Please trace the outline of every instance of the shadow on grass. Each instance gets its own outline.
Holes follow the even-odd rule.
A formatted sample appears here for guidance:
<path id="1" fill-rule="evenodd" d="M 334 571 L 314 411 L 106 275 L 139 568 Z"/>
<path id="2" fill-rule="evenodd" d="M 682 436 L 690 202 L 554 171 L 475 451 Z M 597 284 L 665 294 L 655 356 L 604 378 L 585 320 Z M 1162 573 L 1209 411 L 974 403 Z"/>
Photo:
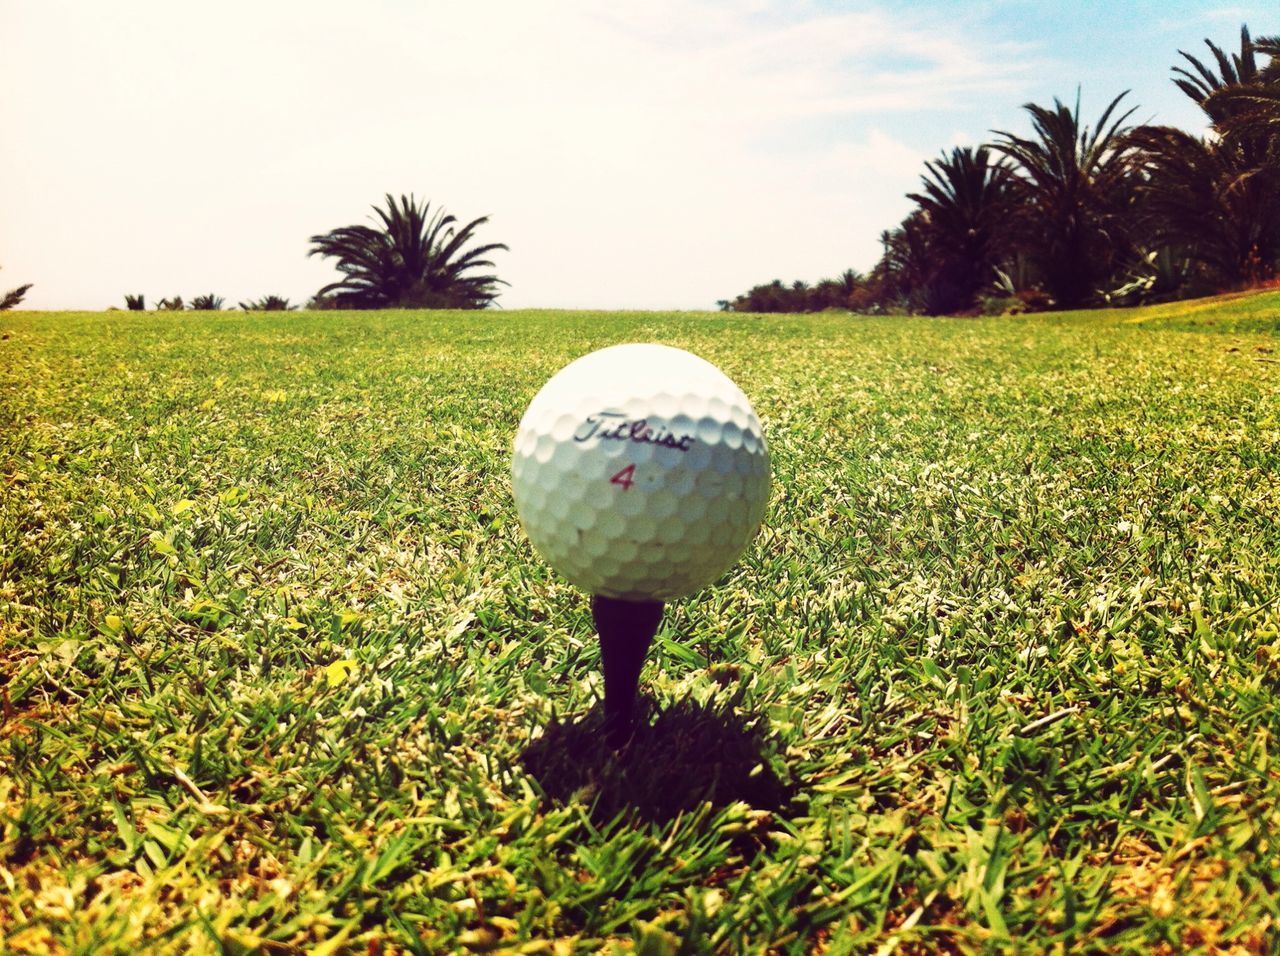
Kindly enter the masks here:
<path id="1" fill-rule="evenodd" d="M 592 805 L 592 819 L 602 823 L 624 812 L 650 822 L 664 822 L 707 801 L 716 808 L 740 801 L 755 809 L 785 814 L 796 793 L 796 787 L 776 771 L 786 772 L 780 753 L 783 746 L 767 736 L 767 721 L 762 717 L 743 717 L 733 713 L 732 702 L 715 707 L 682 700 L 655 714 L 652 700 L 644 698 L 636 732 L 624 749 L 616 753 L 606 740 L 602 705 L 573 721 L 555 721 L 522 753 L 522 767 L 538 781 L 548 799 L 562 803 L 577 799 Z"/>

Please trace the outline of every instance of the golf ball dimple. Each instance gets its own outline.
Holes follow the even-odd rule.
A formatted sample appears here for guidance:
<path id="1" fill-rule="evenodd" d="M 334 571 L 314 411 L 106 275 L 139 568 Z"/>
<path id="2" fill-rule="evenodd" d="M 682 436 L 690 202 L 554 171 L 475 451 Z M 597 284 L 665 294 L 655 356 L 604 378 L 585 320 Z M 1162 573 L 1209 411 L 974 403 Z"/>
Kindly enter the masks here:
<path id="1" fill-rule="evenodd" d="M 569 581 L 595 595 L 634 600 L 667 600 L 686 596 L 712 583 L 735 562 L 757 531 L 767 504 L 770 475 L 768 452 L 760 422 L 745 395 L 711 363 L 682 350 L 650 343 L 612 346 L 583 356 L 561 370 L 537 393 L 521 420 L 514 443 L 512 470 L 515 501 L 522 525 L 536 550 Z"/>

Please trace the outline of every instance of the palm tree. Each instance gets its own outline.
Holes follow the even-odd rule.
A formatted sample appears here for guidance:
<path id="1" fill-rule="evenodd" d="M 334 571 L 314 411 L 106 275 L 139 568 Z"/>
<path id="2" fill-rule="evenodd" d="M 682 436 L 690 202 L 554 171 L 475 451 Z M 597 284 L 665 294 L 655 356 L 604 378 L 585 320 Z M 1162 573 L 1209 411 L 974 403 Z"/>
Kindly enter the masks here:
<path id="1" fill-rule="evenodd" d="M 309 255 L 333 257 L 343 278 L 320 289 L 318 296 L 332 295 L 340 308 L 484 308 L 498 296 L 497 285 L 506 285 L 493 274 L 475 274 L 494 265 L 485 256 L 496 250 L 508 250 L 505 244 L 491 243 L 466 249 L 477 228 L 488 221 L 487 217 L 477 218 L 458 230 L 456 218 L 438 207 L 432 214 L 429 201 L 419 205 L 414 196 L 401 196 L 398 202 L 387 193 L 385 209 L 373 206 L 380 228 L 361 225 L 345 226 L 311 238 Z"/>
<path id="2" fill-rule="evenodd" d="M 1017 239 L 1026 250 L 1042 278 L 1047 291 L 1062 309 L 1083 306 L 1116 270 L 1127 249 L 1124 231 L 1125 208 L 1131 196 L 1131 146 L 1124 137 L 1124 124 L 1137 107 L 1116 114 L 1126 90 L 1110 102 L 1094 127 L 1081 126 L 1079 96 L 1073 111 L 1055 98 L 1052 110 L 1032 103 L 1023 106 L 1031 115 L 1035 137 L 1023 137 L 995 130 L 1000 139 L 993 147 L 1012 161 L 1015 172 L 1014 186 L 1023 214 L 1024 227 Z"/>
<path id="3" fill-rule="evenodd" d="M 1204 41 L 1215 57 L 1217 73 L 1186 52 L 1179 51 L 1195 72 L 1176 66 L 1174 83 L 1204 111 L 1216 135 L 1203 139 L 1168 126 L 1141 127 L 1130 134 L 1144 173 L 1139 186 L 1141 217 L 1153 241 L 1192 261 L 1208 289 L 1251 286 L 1273 277 L 1280 268 L 1280 44 L 1275 37 L 1252 42 L 1246 26 L 1241 32 L 1241 53 L 1230 56 L 1209 40 Z M 1259 68 L 1257 53 L 1271 57 L 1269 63 Z"/>
<path id="4" fill-rule="evenodd" d="M 835 278 L 824 278 L 810 292 L 810 308 L 815 311 L 833 308 L 848 309 L 855 296 L 865 283 L 863 279 L 854 269 L 847 269 Z"/>
<path id="5" fill-rule="evenodd" d="M 238 303 L 239 308 L 244 311 L 287 311 L 296 310 L 299 306 L 290 304 L 288 298 L 272 294 L 256 300 L 244 301 Z"/>
<path id="6" fill-rule="evenodd" d="M 126 294 L 124 296 L 128 310 L 135 311 L 145 311 L 145 294 Z"/>
<path id="7" fill-rule="evenodd" d="M 905 308 L 911 311 L 937 315 L 945 312 L 949 302 L 939 298 L 939 286 L 933 281 L 935 274 L 935 262 L 930 246 L 930 229 L 927 217 L 923 210 L 915 209 L 907 216 L 897 229 L 882 235 L 884 250 L 881 264 L 877 267 L 881 274 L 880 301 L 882 305 Z"/>
<path id="8" fill-rule="evenodd" d="M 221 310 L 224 302 L 224 298 L 211 294 L 194 296 L 191 305 L 191 309 L 201 311 L 216 311 Z"/>
<path id="9" fill-rule="evenodd" d="M 907 195 L 919 205 L 927 224 L 926 231 L 933 270 L 929 280 L 935 287 L 930 303 L 948 313 L 972 308 L 981 289 L 992 282 L 1009 249 L 1009 225 L 1013 209 L 1010 170 L 1006 164 L 994 160 L 987 146 L 976 148 L 958 148 L 937 160 L 926 163 L 922 192 Z"/>
<path id="10" fill-rule="evenodd" d="M 1157 248 L 1165 245 L 1198 265 L 1206 290 L 1247 287 L 1273 277 L 1280 259 L 1280 165 L 1249 166 L 1247 152 L 1232 142 L 1197 137 L 1172 127 L 1142 127 L 1130 133 L 1130 141 L 1137 147 L 1145 175 L 1139 186 L 1141 218 L 1150 240 Z"/>

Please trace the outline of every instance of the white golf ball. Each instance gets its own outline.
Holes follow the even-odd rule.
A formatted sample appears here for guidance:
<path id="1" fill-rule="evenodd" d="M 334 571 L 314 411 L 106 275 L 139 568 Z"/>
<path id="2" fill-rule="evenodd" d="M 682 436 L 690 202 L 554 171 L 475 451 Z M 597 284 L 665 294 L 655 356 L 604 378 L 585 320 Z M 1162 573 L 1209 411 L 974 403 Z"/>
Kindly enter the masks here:
<path id="1" fill-rule="evenodd" d="M 767 503 L 770 476 L 769 455 L 760 422 L 747 398 L 732 381 L 710 363 L 684 350 L 653 344 L 627 344 L 606 348 L 579 358 L 557 373 L 535 396 L 521 420 L 515 440 L 512 469 L 515 501 L 522 525 L 536 550 L 569 581 L 594 595 L 633 600 L 668 600 L 688 595 L 715 581 L 737 560 L 758 529 Z"/>

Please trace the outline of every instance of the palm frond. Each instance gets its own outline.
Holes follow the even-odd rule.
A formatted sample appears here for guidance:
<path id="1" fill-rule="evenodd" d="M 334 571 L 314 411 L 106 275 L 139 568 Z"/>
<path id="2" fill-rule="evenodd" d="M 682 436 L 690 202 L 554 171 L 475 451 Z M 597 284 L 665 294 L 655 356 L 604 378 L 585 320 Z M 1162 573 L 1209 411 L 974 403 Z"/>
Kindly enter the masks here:
<path id="1" fill-rule="evenodd" d="M 1225 91 L 1257 83 L 1260 76 L 1256 59 L 1257 46 L 1251 38 L 1247 26 L 1241 26 L 1240 53 L 1228 55 L 1225 50 L 1206 38 L 1204 42 L 1208 48 L 1217 67 L 1217 72 L 1190 53 L 1179 51 L 1179 55 L 1192 69 L 1176 65 L 1171 70 L 1175 74 L 1173 81 L 1179 89 L 1205 111 L 1211 122 L 1217 123 L 1222 119 L 1221 100 L 1217 95 Z"/>
<path id="2" fill-rule="evenodd" d="M 33 283 L 27 283 L 9 291 L 0 298 L 0 311 L 10 310 L 20 304 L 28 290 L 33 287 Z"/>

